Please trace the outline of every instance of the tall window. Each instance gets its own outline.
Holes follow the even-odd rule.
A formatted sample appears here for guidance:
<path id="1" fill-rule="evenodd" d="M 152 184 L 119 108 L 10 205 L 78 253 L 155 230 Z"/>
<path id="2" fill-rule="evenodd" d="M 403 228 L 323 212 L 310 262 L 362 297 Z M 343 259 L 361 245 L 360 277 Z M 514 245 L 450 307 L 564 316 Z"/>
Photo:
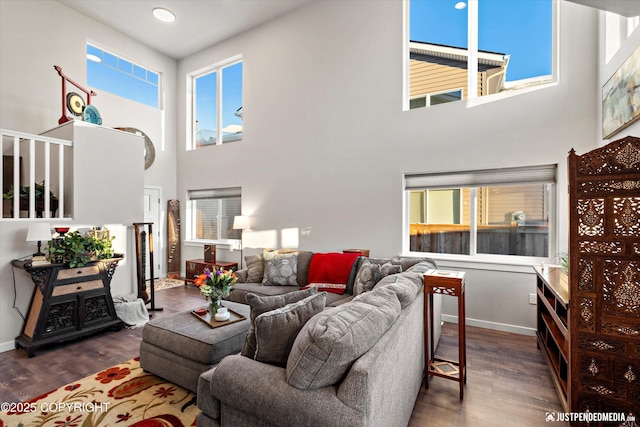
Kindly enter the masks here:
<path id="1" fill-rule="evenodd" d="M 441 103 L 493 94 L 551 80 L 552 68 L 552 0 L 520 0 L 516 1 L 494 0 L 407 0 L 409 4 L 409 96 L 411 109 L 436 104 L 435 102 L 413 102 L 416 98 L 435 93 L 447 93 L 464 87 L 459 96 L 451 96 L 440 99 Z"/>
<path id="2" fill-rule="evenodd" d="M 156 108 L 159 106 L 159 73 L 132 62 L 100 48 L 87 44 L 86 50 L 87 84 L 92 87 Z"/>
<path id="3" fill-rule="evenodd" d="M 408 218 L 409 248 L 411 252 L 480 256 L 485 255 L 499 255 L 544 258 L 550 257 L 554 235 L 551 231 L 554 225 L 551 205 L 555 197 L 556 165 L 546 165 L 525 168 L 456 172 L 440 174 L 412 174 L 405 177 L 405 184 Z"/>
<path id="4" fill-rule="evenodd" d="M 193 97 L 192 114 L 192 148 L 225 143 L 242 139 L 243 130 L 242 123 L 242 79 L 243 65 L 242 61 L 237 60 L 233 62 L 228 62 L 223 65 L 210 68 L 205 71 L 191 75 L 191 81 Z"/>
<path id="5" fill-rule="evenodd" d="M 234 217 L 241 214 L 241 190 L 238 186 L 232 188 L 197 190 L 192 190 L 188 192 L 189 225 L 189 240 L 223 241 L 229 239 L 240 239 L 240 234 L 241 230 L 234 230 L 233 225 Z"/>

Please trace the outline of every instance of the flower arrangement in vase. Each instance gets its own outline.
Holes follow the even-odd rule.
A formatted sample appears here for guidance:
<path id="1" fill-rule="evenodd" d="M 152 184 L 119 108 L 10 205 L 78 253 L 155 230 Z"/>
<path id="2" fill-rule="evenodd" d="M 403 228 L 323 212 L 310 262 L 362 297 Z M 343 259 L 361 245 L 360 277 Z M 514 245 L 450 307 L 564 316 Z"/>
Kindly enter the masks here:
<path id="1" fill-rule="evenodd" d="M 200 293 L 210 300 L 209 307 L 209 311 L 211 314 L 215 314 L 220 306 L 220 300 L 230 294 L 232 287 L 236 282 L 237 278 L 234 272 L 230 270 L 217 269 L 213 271 L 207 269 L 195 279 L 194 284 L 200 288 Z"/>

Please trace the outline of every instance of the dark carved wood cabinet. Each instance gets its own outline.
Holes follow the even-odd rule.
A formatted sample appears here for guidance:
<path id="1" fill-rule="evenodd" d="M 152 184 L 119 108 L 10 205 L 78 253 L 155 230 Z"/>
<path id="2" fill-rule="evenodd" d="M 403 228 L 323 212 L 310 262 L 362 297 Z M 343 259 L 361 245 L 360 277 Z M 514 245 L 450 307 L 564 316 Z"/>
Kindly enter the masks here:
<path id="1" fill-rule="evenodd" d="M 123 258 L 116 258 L 106 260 L 96 261 L 79 268 L 68 268 L 63 264 L 56 264 L 33 266 L 28 262 L 15 261 L 14 265 L 25 269 L 30 275 L 35 285 L 28 314 L 21 334 L 16 339 L 16 348 L 27 348 L 29 357 L 34 355 L 35 350 L 41 346 L 73 339 L 109 328 L 119 328 L 123 325 L 116 314 L 110 290 L 110 282 L 118 263 Z"/>
<path id="2" fill-rule="evenodd" d="M 543 268 L 535 267 L 537 288 L 537 342 L 545 357 L 550 368 L 551 374 L 564 410 L 568 412 L 569 358 L 568 307 L 569 303 L 567 273 L 561 268 Z"/>
<path id="3" fill-rule="evenodd" d="M 571 368 L 570 399 L 572 412 L 611 412 L 632 415 L 638 420 L 640 405 L 640 138 L 627 137 L 579 156 L 572 150 L 569 156 L 570 216 L 570 296 L 569 325 L 571 349 L 570 360 Z"/>

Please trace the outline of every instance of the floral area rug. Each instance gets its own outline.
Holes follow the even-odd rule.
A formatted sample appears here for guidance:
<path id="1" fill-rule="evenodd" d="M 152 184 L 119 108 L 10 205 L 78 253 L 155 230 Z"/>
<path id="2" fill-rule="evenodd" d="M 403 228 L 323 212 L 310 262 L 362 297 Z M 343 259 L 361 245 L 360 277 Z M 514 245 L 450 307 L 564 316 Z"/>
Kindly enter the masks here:
<path id="1" fill-rule="evenodd" d="M 185 284 L 184 279 L 174 278 L 164 278 L 160 279 L 154 279 L 154 291 L 179 286 L 184 286 Z M 147 285 L 150 285 L 150 281 L 147 281 Z"/>
<path id="2" fill-rule="evenodd" d="M 10 406 L 0 411 L 0 427 L 34 427 L 38 426 L 73 427 L 133 426 L 138 427 L 184 427 L 196 425 L 195 418 L 200 411 L 197 407 L 194 394 L 176 385 L 144 371 L 139 364 L 139 357 L 128 361 L 52 391 L 18 404 L 2 404 Z"/>

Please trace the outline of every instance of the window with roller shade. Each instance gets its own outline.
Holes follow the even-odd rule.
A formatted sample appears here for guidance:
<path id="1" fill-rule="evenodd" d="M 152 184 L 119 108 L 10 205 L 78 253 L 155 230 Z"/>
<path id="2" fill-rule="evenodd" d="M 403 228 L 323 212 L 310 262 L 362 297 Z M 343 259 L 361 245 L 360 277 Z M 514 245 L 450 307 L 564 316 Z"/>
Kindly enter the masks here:
<path id="1" fill-rule="evenodd" d="M 408 252 L 478 256 L 497 256 L 549 258 L 555 247 L 555 219 L 554 210 L 555 202 L 556 164 L 529 167 L 427 174 L 405 174 L 405 198 L 407 202 L 407 214 Z"/>
<path id="2" fill-rule="evenodd" d="M 240 187 L 232 187 L 232 188 L 193 190 L 188 191 L 189 222 L 188 227 L 188 240 L 222 241 L 230 239 L 240 239 L 241 230 L 234 230 L 233 225 L 234 217 L 241 214 L 241 191 Z"/>

